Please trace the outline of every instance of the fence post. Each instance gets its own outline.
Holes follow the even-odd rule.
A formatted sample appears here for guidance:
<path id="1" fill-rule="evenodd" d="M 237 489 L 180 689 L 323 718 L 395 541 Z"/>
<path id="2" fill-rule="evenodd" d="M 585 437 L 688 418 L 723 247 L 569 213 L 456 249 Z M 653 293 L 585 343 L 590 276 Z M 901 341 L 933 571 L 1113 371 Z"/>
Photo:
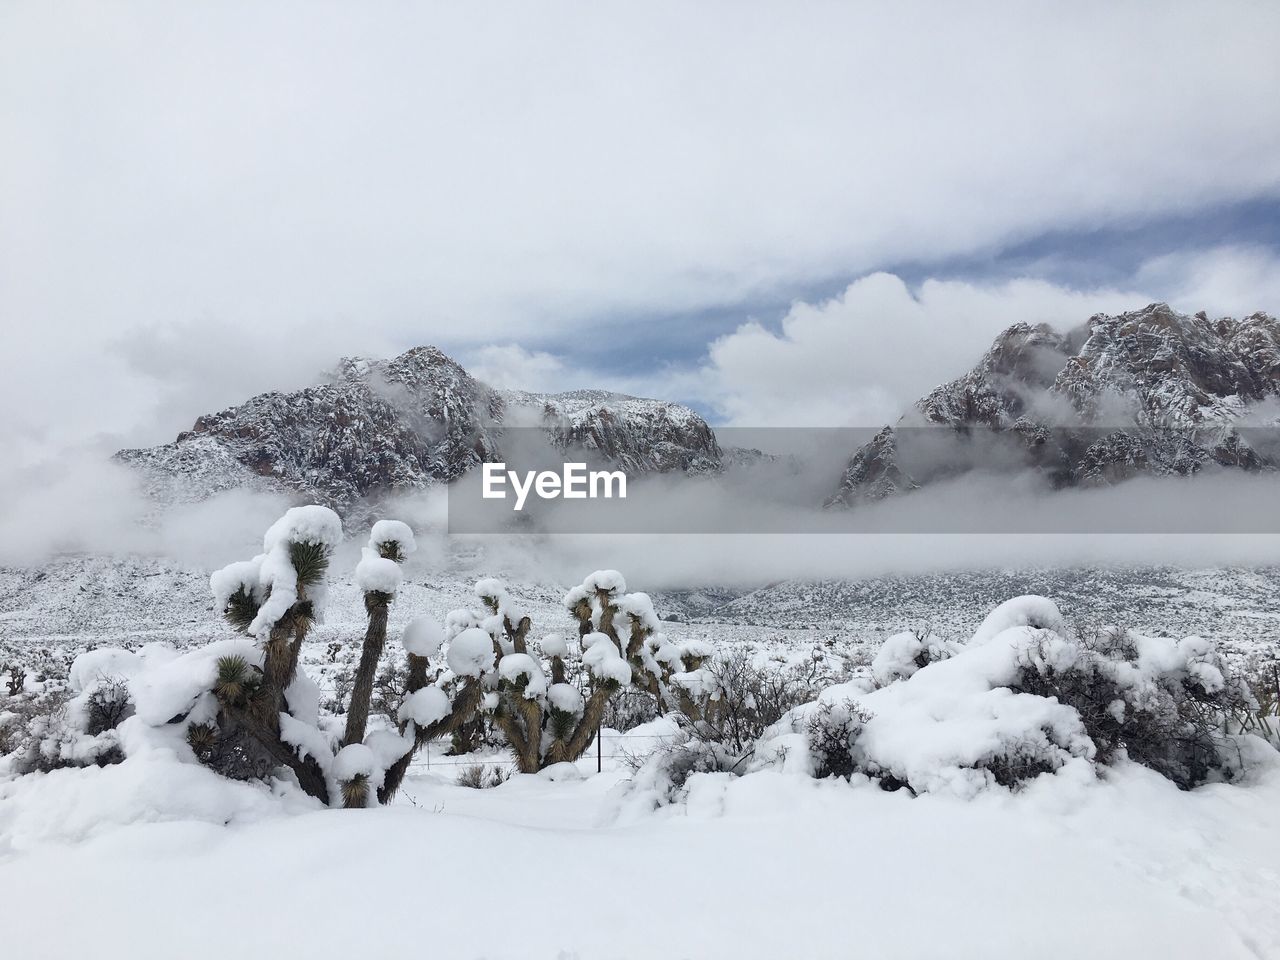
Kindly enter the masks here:
<path id="1" fill-rule="evenodd" d="M 598 773 L 602 772 L 602 721 L 597 730 L 597 771 Z"/>

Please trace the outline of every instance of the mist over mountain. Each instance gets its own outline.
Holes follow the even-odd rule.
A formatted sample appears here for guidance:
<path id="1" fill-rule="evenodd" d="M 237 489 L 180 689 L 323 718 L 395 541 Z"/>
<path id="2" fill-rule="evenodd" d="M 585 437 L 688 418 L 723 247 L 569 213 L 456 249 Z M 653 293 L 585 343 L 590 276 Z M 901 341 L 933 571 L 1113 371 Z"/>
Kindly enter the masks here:
<path id="1" fill-rule="evenodd" d="M 1096 316 L 1064 333 L 1043 324 L 1016 323 L 1003 331 L 971 371 L 930 391 L 898 422 L 853 451 L 828 504 L 846 506 L 878 500 L 968 472 L 1040 471 L 1054 488 L 1108 485 L 1136 476 L 1189 476 L 1216 469 L 1271 470 L 1280 462 L 1274 429 L 1280 409 L 1280 321 L 1260 312 L 1240 320 L 1180 314 L 1161 302 L 1134 312 Z M 723 470 L 751 470 L 758 460 L 750 451 L 723 450 L 711 425 L 686 405 L 595 390 L 550 393 L 493 389 L 436 348 L 424 345 L 389 360 L 344 359 L 318 384 L 293 392 L 268 392 L 222 411 L 201 416 L 172 442 L 151 448 L 122 450 L 116 459 L 138 470 L 148 494 L 159 503 L 196 502 L 226 490 L 259 490 L 327 504 L 350 516 L 383 498 L 454 481 L 484 462 L 500 461 L 529 427 L 554 450 L 576 451 L 637 476 L 659 473 L 715 474 Z"/>
<path id="2" fill-rule="evenodd" d="M 1055 488 L 1113 484 L 1135 476 L 1189 476 L 1219 468 L 1255 471 L 1275 469 L 1279 452 L 1274 429 L 1280 421 L 1280 321 L 1260 312 L 1240 320 L 1180 314 L 1161 302 L 1115 316 L 1097 315 L 1063 334 L 1045 325 L 1018 323 L 1003 331 L 971 371 L 930 391 L 894 427 L 887 426 L 853 454 L 830 503 L 848 506 L 909 492 L 933 481 L 975 470 L 999 471 L 1030 468 L 1043 472 Z"/>
<path id="3" fill-rule="evenodd" d="M 499 461 L 514 429 L 537 428 L 554 447 L 584 451 L 631 473 L 717 470 L 722 456 L 713 431 L 699 415 L 682 405 L 592 390 L 549 393 L 496 390 L 479 381 L 437 348 L 423 345 L 390 360 L 344 359 L 321 383 L 297 391 L 264 393 L 223 411 L 198 417 L 192 428 L 161 447 L 121 450 L 116 458 L 140 471 L 149 494 L 161 503 L 198 501 L 227 490 L 244 488 L 283 493 L 316 501 L 348 514 L 365 501 L 453 481 L 484 462 Z"/>

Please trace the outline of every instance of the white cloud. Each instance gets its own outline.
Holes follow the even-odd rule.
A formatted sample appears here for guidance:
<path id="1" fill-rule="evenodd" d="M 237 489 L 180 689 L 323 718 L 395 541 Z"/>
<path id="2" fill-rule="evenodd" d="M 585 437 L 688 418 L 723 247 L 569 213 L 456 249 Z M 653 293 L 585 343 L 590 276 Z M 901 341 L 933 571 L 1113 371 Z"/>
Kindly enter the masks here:
<path id="1" fill-rule="evenodd" d="M 569 368 L 562 357 L 543 351 L 529 350 L 517 344 L 486 345 L 460 358 L 464 366 L 474 377 L 495 388 L 551 392 L 556 392 L 589 385 L 577 382 L 579 374 Z"/>
<path id="2" fill-rule="evenodd" d="M 1193 312 L 1203 310 L 1212 316 L 1247 316 L 1259 310 L 1280 316 L 1280 259 L 1272 250 L 1242 246 L 1224 246 L 1202 251 L 1186 251 L 1154 258 L 1143 265 L 1133 280 L 1146 289 L 1167 291 L 1165 299 L 1180 309 Z"/>
<path id="3" fill-rule="evenodd" d="M 684 388 L 717 411 L 727 424 L 748 427 L 793 426 L 871 426 L 895 421 L 911 403 L 937 385 L 965 373 L 1002 329 L 1016 322 L 1045 323 L 1062 330 L 1079 325 L 1094 313 L 1137 309 L 1156 300 L 1166 300 L 1182 311 L 1241 316 L 1260 310 L 1280 311 L 1280 260 L 1266 251 L 1228 247 L 1157 259 L 1141 266 L 1125 289 L 1078 290 L 1036 279 L 1018 279 L 996 283 L 930 279 L 913 292 L 898 276 L 878 272 L 853 282 L 838 296 L 820 303 L 796 302 L 786 314 L 777 333 L 752 320 L 712 343 L 706 363 L 693 375 L 667 384 Z"/>
<path id="4" fill-rule="evenodd" d="M 928 279 L 913 293 L 898 276 L 878 273 L 857 280 L 835 298 L 816 304 L 794 303 L 776 333 L 753 321 L 716 340 L 700 373 L 703 395 L 731 425 L 757 427 L 786 426 L 868 426 L 895 421 L 910 403 L 941 382 L 957 377 L 972 365 L 999 332 L 1014 322 L 1046 323 L 1061 328 L 1076 325 L 1094 313 L 1128 309 L 1146 302 L 1141 294 L 1113 290 L 1078 292 L 1037 280 L 1017 280 L 991 285 Z"/>
<path id="5" fill-rule="evenodd" d="M 185 420 L 246 388 L 263 389 L 273 364 L 287 381 L 324 353 L 384 353 L 416 343 L 568 342 L 588 329 L 607 336 L 609 316 L 720 307 L 893 263 L 972 253 L 1053 229 L 1090 227 L 1277 192 L 1280 176 L 1280 60 L 1273 56 L 1280 6 L 1254 3 L 1119 3 L 1060 5 L 650 3 L 628 8 L 581 3 L 546 5 L 231 3 L 184 5 L 141 0 L 128 4 L 12 2 L 0 7 L 0 315 L 6 323 L 0 401 L 17 419 L 0 439 L 14 458 L 105 432 L 133 437 L 160 414 Z M 185 374 L 203 385 L 188 395 L 105 353 L 112 343 L 203 327 L 186 349 L 228 359 Z"/>

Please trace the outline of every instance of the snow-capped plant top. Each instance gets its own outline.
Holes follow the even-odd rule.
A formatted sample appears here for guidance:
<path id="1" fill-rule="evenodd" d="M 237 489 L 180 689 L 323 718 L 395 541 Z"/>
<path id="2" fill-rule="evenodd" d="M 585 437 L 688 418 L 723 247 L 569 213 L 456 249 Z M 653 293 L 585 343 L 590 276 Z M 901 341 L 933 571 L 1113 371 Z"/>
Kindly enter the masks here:
<path id="1" fill-rule="evenodd" d="M 416 551 L 416 540 L 412 530 L 408 524 L 398 520 L 383 519 L 375 522 L 371 529 L 368 545 L 385 556 L 389 553 L 389 547 L 394 547 L 396 552 L 403 558 Z"/>
<path id="2" fill-rule="evenodd" d="M 210 587 L 218 607 L 251 635 L 264 638 L 300 599 L 300 588 L 307 588 L 308 617 L 319 618 L 324 596 L 323 580 L 331 551 L 342 539 L 342 524 L 336 513 L 325 507 L 312 505 L 291 508 L 268 529 L 264 537 L 264 552 L 251 560 L 233 563 L 211 574 Z"/>
<path id="3" fill-rule="evenodd" d="M 569 651 L 568 643 L 563 635 L 554 633 L 548 635 L 543 638 L 540 644 L 541 650 L 544 655 L 548 657 L 558 657 L 562 658 L 568 655 Z"/>
<path id="4" fill-rule="evenodd" d="M 518 689 L 526 699 L 535 699 L 544 695 L 547 691 L 546 678 L 541 666 L 534 658 L 525 653 L 510 653 L 503 656 L 498 666 L 499 677 Z"/>
<path id="5" fill-rule="evenodd" d="M 403 576 L 399 563 L 393 560 L 380 556 L 372 549 L 365 547 L 362 551 L 362 557 L 355 569 L 355 582 L 362 593 L 380 593 L 393 596 L 402 584 Z"/>
<path id="6" fill-rule="evenodd" d="M 1034 595 L 1024 595 L 1005 601 L 995 608 L 984 620 L 970 640 L 970 644 L 983 644 L 1014 627 L 1028 627 L 1054 631 L 1060 634 L 1067 634 L 1068 628 L 1057 605 L 1047 598 Z"/>
<path id="7" fill-rule="evenodd" d="M 261 555 L 251 560 L 233 562 L 212 573 L 210 577 L 210 586 L 216 608 L 224 611 L 233 595 L 242 592 L 248 595 L 259 604 L 265 596 L 265 589 L 260 581 Z"/>
<path id="8" fill-rule="evenodd" d="M 401 639 L 401 644 L 408 653 L 425 658 L 430 658 L 436 655 L 445 641 L 445 632 L 434 618 L 427 615 L 420 615 L 409 622 L 404 629 Z"/>
<path id="9" fill-rule="evenodd" d="M 319 505 L 292 507 L 268 529 L 264 536 L 264 553 L 270 554 L 278 547 L 293 544 L 314 544 L 331 550 L 342 542 L 343 532 L 341 520 L 333 510 Z"/>
<path id="10" fill-rule="evenodd" d="M 449 668 L 456 676 L 478 678 L 494 668 L 495 656 L 493 639 L 489 633 L 478 627 L 472 627 L 462 631 L 451 640 L 447 653 L 447 661 Z"/>
<path id="11" fill-rule="evenodd" d="M 394 520 L 379 520 L 372 527 L 368 545 L 362 549 L 362 557 L 356 567 L 355 576 L 357 585 L 364 594 L 376 593 L 390 597 L 396 593 L 404 578 L 400 566 L 408 555 L 416 550 L 416 544 L 412 530 L 406 523 Z"/>
<path id="12" fill-rule="evenodd" d="M 439 687 L 427 686 L 413 692 L 407 696 L 399 709 L 399 719 L 403 722 L 410 721 L 425 729 L 447 717 L 452 709 L 452 704 L 447 694 Z"/>
<path id="13" fill-rule="evenodd" d="M 331 770 L 335 778 L 340 781 L 352 779 L 359 776 L 368 777 L 378 768 L 377 758 L 369 747 L 362 743 L 349 745 L 341 749 L 333 759 Z"/>

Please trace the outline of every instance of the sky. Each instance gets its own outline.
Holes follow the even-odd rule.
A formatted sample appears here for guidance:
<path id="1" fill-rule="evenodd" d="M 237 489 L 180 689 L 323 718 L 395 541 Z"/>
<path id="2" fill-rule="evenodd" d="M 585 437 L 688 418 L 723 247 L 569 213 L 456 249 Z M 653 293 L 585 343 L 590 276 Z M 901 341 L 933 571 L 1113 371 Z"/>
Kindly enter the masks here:
<path id="1" fill-rule="evenodd" d="M 421 343 L 437 343 L 493 385 L 546 389 L 598 386 L 689 402 L 718 424 L 824 426 L 887 423 L 934 384 L 964 372 L 1003 327 L 1018 320 L 1066 325 L 1159 300 L 1221 316 L 1280 310 L 1280 4 L 1261 2 L 1147 3 L 758 3 L 534 4 L 33 2 L 0 2 L 0 403 L 0 471 L 167 441 L 198 417 L 264 390 L 302 386 L 342 355 L 389 356 Z"/>

